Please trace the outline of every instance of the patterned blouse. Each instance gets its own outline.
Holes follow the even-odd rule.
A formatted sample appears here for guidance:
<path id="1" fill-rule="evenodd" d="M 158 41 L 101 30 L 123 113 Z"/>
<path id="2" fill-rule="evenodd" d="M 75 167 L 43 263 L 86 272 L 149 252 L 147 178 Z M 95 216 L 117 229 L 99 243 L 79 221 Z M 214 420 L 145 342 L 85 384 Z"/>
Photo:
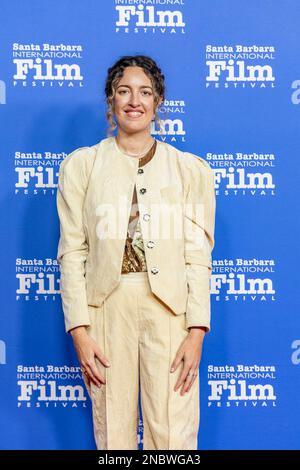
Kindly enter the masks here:
<path id="1" fill-rule="evenodd" d="M 134 188 L 131 210 L 128 226 L 127 234 L 122 265 L 122 274 L 140 271 L 147 271 L 147 268 L 145 256 L 143 241 L 140 225 L 138 205 L 137 201 L 136 186 Z M 145 156 L 139 158 L 139 167 L 145 166 L 152 158 L 156 150 L 157 142 L 156 139 L 151 148 Z M 138 158 L 136 157 L 128 157 L 131 158 Z"/>

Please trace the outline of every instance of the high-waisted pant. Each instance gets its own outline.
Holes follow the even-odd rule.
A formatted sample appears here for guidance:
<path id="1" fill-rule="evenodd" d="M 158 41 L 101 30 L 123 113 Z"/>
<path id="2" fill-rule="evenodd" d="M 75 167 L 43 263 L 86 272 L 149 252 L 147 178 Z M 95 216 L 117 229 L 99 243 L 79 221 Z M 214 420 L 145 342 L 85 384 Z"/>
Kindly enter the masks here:
<path id="1" fill-rule="evenodd" d="M 96 342 L 110 363 L 110 367 L 106 367 L 96 358 L 96 362 L 100 372 L 107 382 L 99 387 L 83 378 L 92 402 L 94 435 L 98 450 L 123 449 L 130 450 L 138 448 L 137 431 L 139 416 L 138 405 L 140 392 L 143 427 L 143 449 L 162 449 L 197 450 L 197 436 L 200 422 L 199 401 L 199 374 L 188 392 L 180 396 L 181 387 L 175 392 L 174 387 L 183 367 L 183 360 L 174 373 L 169 370 L 180 346 L 189 333 L 185 328 L 185 314 L 176 316 L 152 293 L 147 272 L 136 272 L 121 275 L 120 283 L 105 300 L 101 307 L 89 307 L 91 325 L 87 329 L 88 333 Z"/>

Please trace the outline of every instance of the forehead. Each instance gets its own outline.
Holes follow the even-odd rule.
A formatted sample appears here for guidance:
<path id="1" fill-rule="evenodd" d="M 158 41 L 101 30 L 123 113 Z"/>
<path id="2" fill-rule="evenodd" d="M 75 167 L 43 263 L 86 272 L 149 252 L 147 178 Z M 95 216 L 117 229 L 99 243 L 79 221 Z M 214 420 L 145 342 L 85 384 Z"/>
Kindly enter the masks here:
<path id="1" fill-rule="evenodd" d="M 150 78 L 145 74 L 144 70 L 140 67 L 135 67 L 129 66 L 131 67 L 126 67 L 126 68 L 123 73 L 123 77 L 120 80 L 118 85 L 129 86 L 147 86 L 152 87 L 152 83 Z"/>

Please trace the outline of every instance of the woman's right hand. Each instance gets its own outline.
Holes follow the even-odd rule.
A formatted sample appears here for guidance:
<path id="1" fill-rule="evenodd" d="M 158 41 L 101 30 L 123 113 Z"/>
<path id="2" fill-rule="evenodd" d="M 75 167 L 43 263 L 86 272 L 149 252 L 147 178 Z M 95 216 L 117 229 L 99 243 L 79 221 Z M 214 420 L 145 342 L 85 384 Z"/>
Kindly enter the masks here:
<path id="1" fill-rule="evenodd" d="M 92 381 L 96 386 L 100 387 L 102 382 L 104 385 L 106 382 L 104 377 L 100 374 L 96 364 L 95 358 L 96 356 L 105 367 L 109 367 L 110 365 L 108 359 L 104 355 L 96 343 L 88 334 L 85 326 L 79 326 L 70 330 L 73 340 L 78 359 L 81 365 L 82 369 L 86 371 L 85 377 Z"/>

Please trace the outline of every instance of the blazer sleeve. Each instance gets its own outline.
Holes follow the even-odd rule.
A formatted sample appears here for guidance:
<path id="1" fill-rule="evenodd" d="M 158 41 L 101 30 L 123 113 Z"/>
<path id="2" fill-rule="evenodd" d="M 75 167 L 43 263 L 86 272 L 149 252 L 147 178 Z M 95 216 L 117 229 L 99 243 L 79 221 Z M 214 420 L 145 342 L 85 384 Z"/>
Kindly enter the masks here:
<path id="1" fill-rule="evenodd" d="M 188 172 L 186 182 L 186 193 L 184 215 L 185 254 L 186 268 L 186 272 L 188 288 L 188 297 L 186 315 L 186 327 L 187 329 L 193 326 L 201 326 L 206 328 L 206 332 L 209 332 L 211 328 L 210 287 L 210 279 L 212 271 L 212 251 L 214 247 L 214 234 L 215 222 L 216 200 L 214 186 L 214 175 L 213 171 L 207 162 L 202 158 L 190 153 L 184 152 L 190 157 L 187 164 Z"/>
<path id="2" fill-rule="evenodd" d="M 58 178 L 57 199 L 57 208 L 60 224 L 60 235 L 57 252 L 57 260 L 60 266 L 60 290 L 65 323 L 65 330 L 69 333 L 72 328 L 83 325 L 90 325 L 86 292 L 85 271 L 85 264 L 88 253 L 88 245 L 83 223 L 83 205 L 86 192 L 87 182 L 87 178 L 89 147 L 84 147 L 75 150 L 66 157 L 60 165 Z"/>

